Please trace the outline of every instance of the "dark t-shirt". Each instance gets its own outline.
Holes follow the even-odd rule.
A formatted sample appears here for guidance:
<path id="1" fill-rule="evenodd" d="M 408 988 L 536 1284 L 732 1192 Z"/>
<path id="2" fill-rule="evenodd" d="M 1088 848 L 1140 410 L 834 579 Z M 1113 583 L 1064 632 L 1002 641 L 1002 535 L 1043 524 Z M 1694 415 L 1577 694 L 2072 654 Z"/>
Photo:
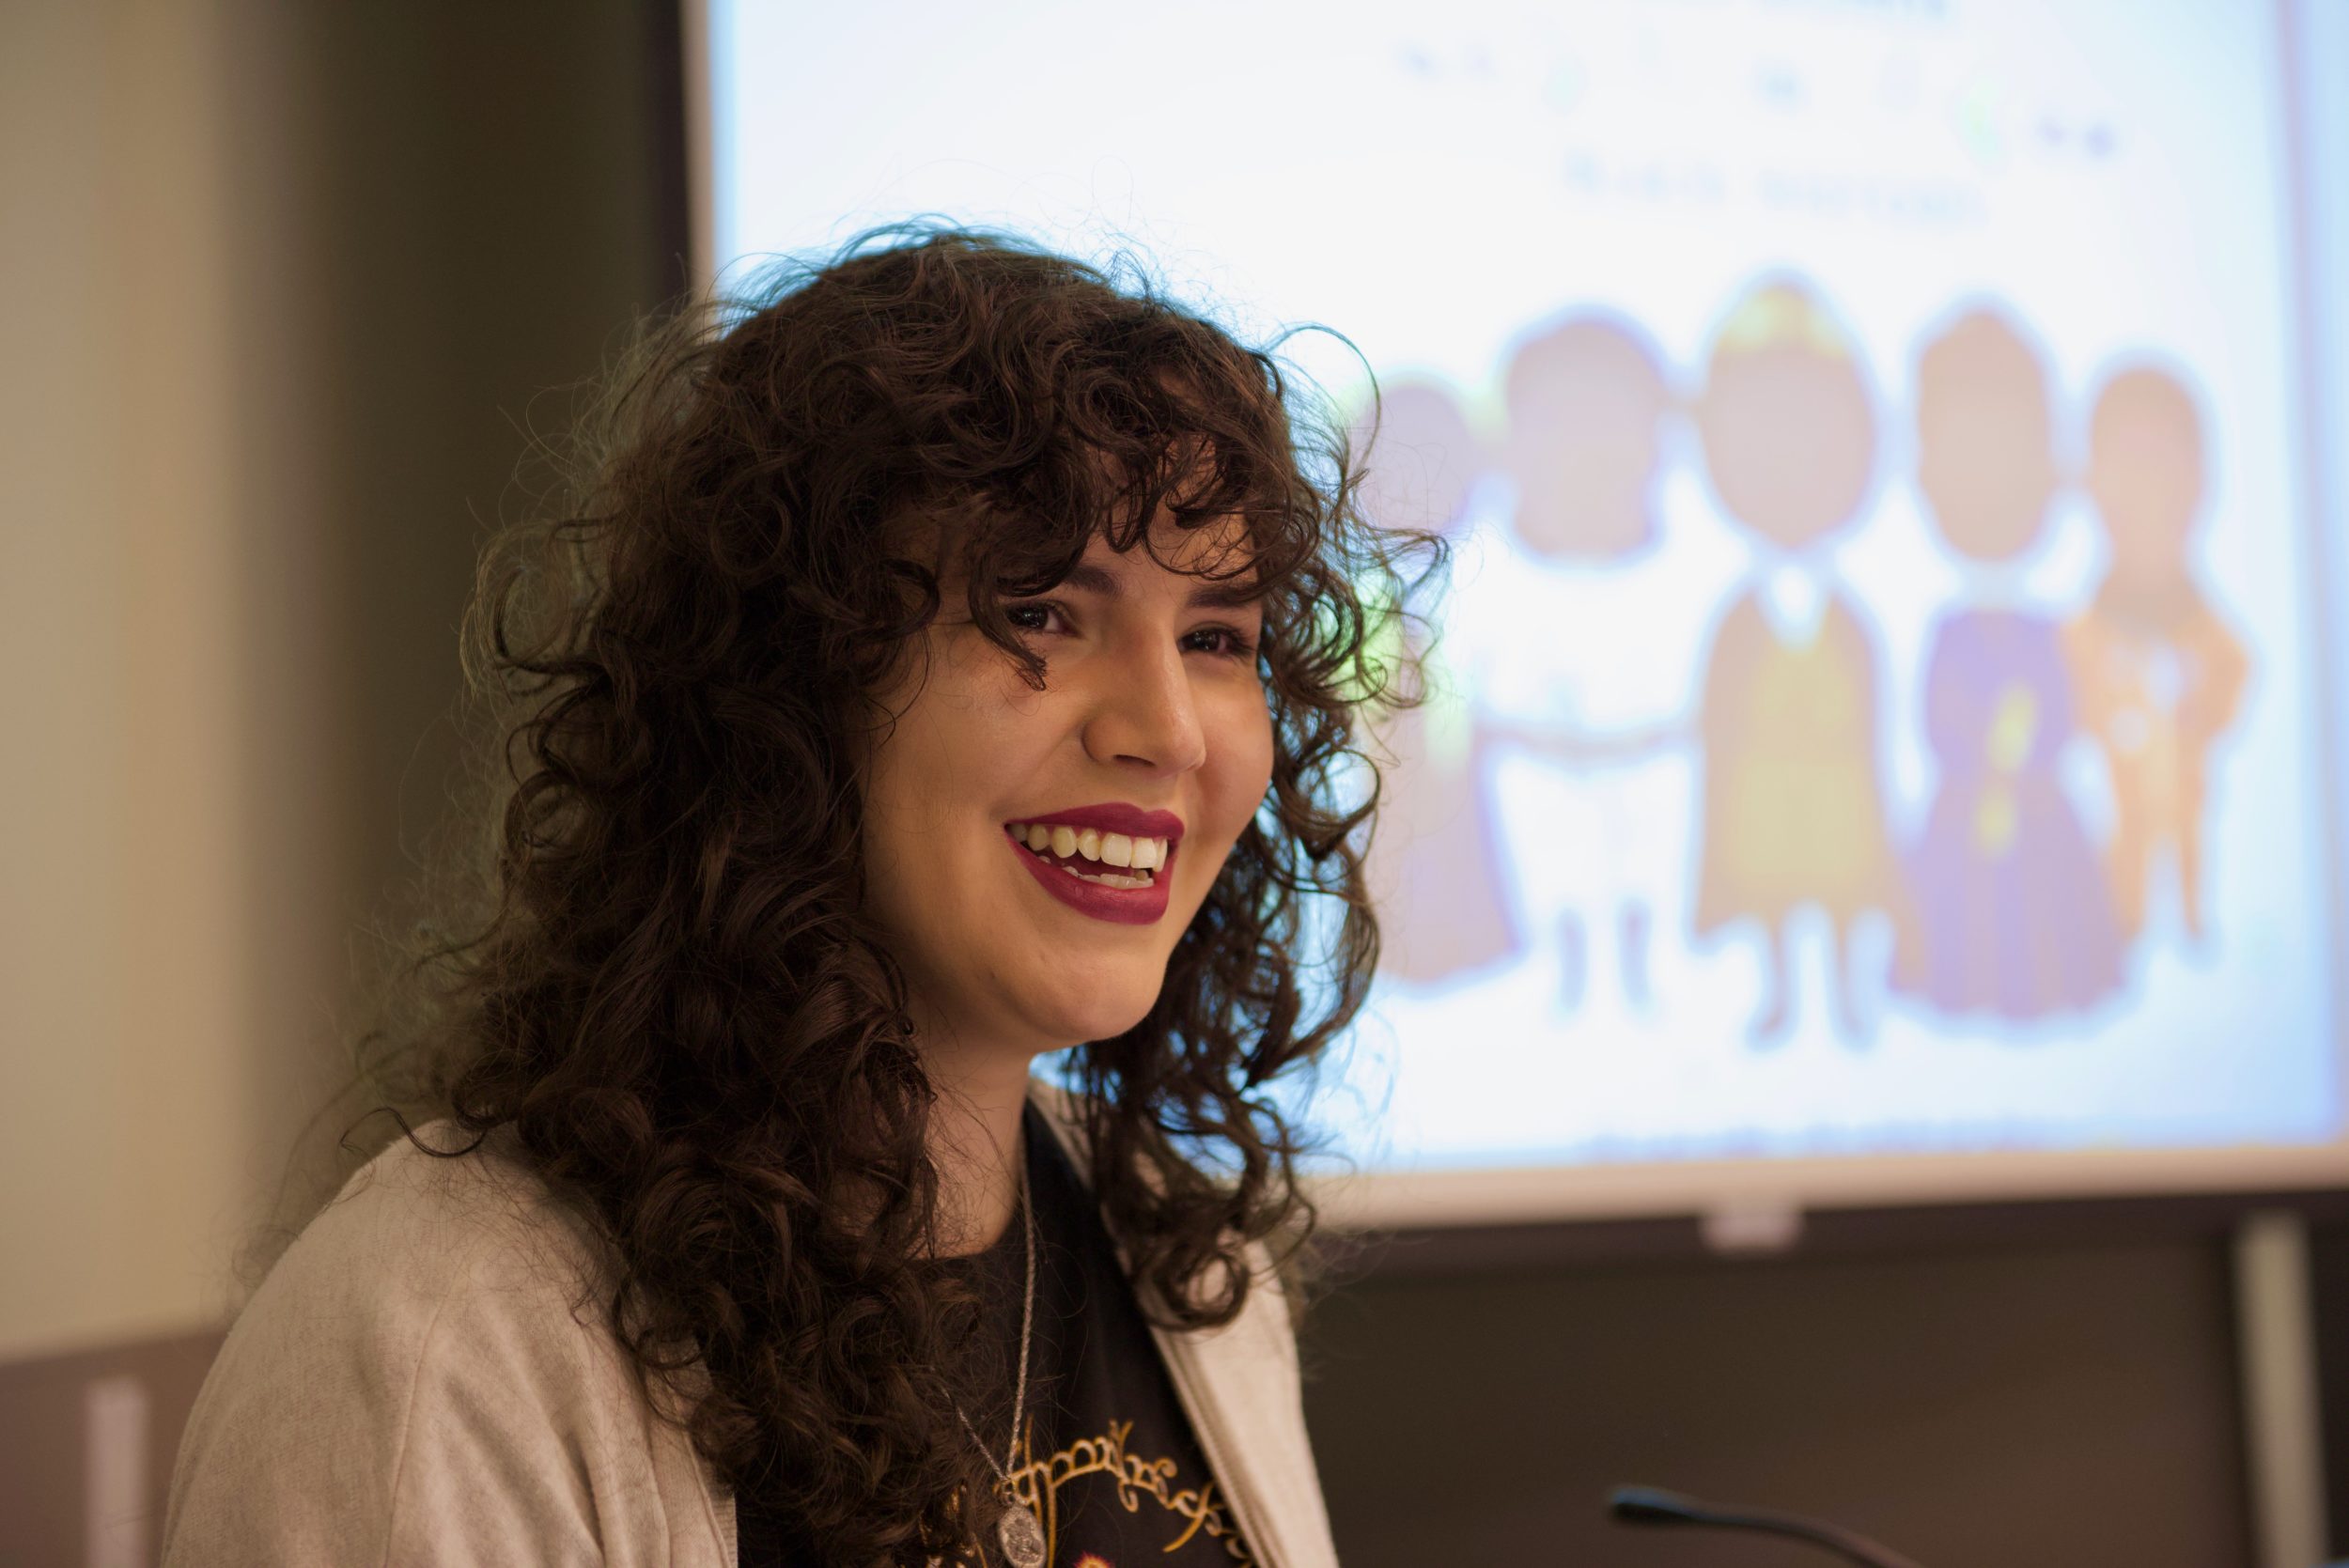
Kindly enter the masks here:
<path id="1" fill-rule="evenodd" d="M 1026 1420 L 1011 1477 L 1016 1495 L 1032 1508 L 1045 1531 L 1050 1568 L 1227 1568 L 1254 1561 L 1240 1538 L 1221 1486 L 1214 1482 L 1092 1198 L 1038 1111 L 1030 1106 L 1024 1121 L 1030 1190 L 1037 1241 L 1036 1292 Z M 1014 1357 L 1025 1266 L 1024 1232 L 1016 1219 L 997 1243 L 972 1262 L 1003 1322 Z M 793 1560 L 785 1534 L 746 1507 L 739 1524 L 740 1568 L 781 1568 Z M 967 1412 L 1000 1464 L 1009 1426 L 1009 1374 L 996 1406 Z M 988 1568 L 1002 1561 L 992 1538 L 982 1545 Z"/>

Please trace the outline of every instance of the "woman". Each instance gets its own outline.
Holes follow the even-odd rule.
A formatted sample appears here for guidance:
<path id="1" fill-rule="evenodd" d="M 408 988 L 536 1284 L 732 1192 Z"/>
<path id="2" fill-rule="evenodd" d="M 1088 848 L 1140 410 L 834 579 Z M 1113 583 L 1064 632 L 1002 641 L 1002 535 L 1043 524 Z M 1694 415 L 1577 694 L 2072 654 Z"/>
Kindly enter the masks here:
<path id="1" fill-rule="evenodd" d="M 570 1563 L 1240 1562 L 1312 1568 L 1333 1560 L 1299 1413 L 1294 1344 L 1277 1270 L 1311 1218 L 1294 1178 L 1300 1134 L 1271 1093 L 1352 1018 L 1376 955 L 1354 831 L 1365 817 L 1350 726 L 1382 682 L 1364 674 L 1364 583 L 1394 603 L 1393 550 L 1356 519 L 1352 458 L 1329 420 L 1304 440 L 1273 362 L 1148 293 L 1024 245 L 964 232 L 889 230 L 746 306 L 661 334 L 613 396 L 571 505 L 494 553 L 475 618 L 513 780 L 496 821 L 487 912 L 428 958 L 442 1005 L 405 1070 L 402 1102 L 441 1118 L 391 1143 L 293 1243 L 232 1331 L 189 1424 L 165 1530 L 168 1563 Z"/>

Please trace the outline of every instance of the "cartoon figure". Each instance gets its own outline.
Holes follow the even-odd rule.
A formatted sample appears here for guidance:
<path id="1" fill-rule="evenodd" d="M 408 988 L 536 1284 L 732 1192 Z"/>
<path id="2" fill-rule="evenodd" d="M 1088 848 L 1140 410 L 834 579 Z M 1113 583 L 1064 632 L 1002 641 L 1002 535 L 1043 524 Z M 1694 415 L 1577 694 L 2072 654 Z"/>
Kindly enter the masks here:
<path id="1" fill-rule="evenodd" d="M 2065 790 L 2060 763 L 2076 735 L 2071 684 L 2057 622 L 2025 604 L 2005 568 L 2038 544 L 2058 482 L 2047 380 L 2036 354 L 2001 315 L 1974 309 L 1930 342 L 1918 362 L 1918 487 L 1939 538 L 1972 568 L 1968 601 L 1937 624 L 1927 660 L 1923 704 L 1927 743 L 1940 777 L 1923 829 L 1907 860 L 1916 919 L 1900 932 L 1892 985 L 1948 1015 L 1986 1012 L 2022 1021 L 2092 1006 L 2123 983 L 2122 942 L 2094 848 Z"/>
<path id="2" fill-rule="evenodd" d="M 1673 800 L 1688 788 L 1669 776 L 1675 759 L 1684 772 L 1689 670 L 1651 653 L 1657 626 L 1701 625 L 1703 605 L 1675 602 L 1688 597 L 1686 578 L 1659 559 L 1657 491 L 1666 424 L 1677 406 L 1657 354 L 1636 327 L 1609 314 L 1581 313 L 1550 327 L 1518 348 L 1504 374 L 1509 424 L 1501 468 L 1513 483 L 1507 531 L 1489 539 L 1473 595 L 1473 695 L 1525 927 L 1533 940 L 1555 939 L 1561 1004 L 1568 1012 L 1581 1004 L 1595 948 L 1611 944 L 1622 995 L 1636 1009 L 1651 1001 L 1650 949 L 1657 907 L 1677 877 Z"/>
<path id="3" fill-rule="evenodd" d="M 2151 865 L 2165 848 L 2174 856 L 2182 917 L 2189 940 L 2204 938 L 2202 826 L 2210 752 L 2233 721 L 2249 668 L 2248 655 L 2207 601 L 2195 577 L 2191 545 L 2206 492 L 2201 418 L 2186 386 L 2166 370 L 2140 365 L 2111 376 L 2095 401 L 2091 423 L 2088 488 L 2109 546 L 2108 572 L 2088 610 L 2067 629 L 2066 641 L 2083 722 L 2103 751 L 2111 780 L 2116 826 L 2105 857 L 2114 907 L 2123 931 L 2133 939 L 2145 926 Z"/>
<path id="4" fill-rule="evenodd" d="M 1664 421 L 1675 411 L 1675 399 L 1657 353 L 1637 326 L 1609 314 L 1587 313 L 1569 318 L 1518 347 L 1504 374 L 1510 427 L 1502 463 L 1517 488 L 1514 524 L 1519 539 L 1539 557 L 1601 564 L 1626 562 L 1645 552 L 1659 536 L 1655 491 L 1661 463 Z"/>
<path id="5" fill-rule="evenodd" d="M 1807 285 L 1781 278 L 1750 288 L 1726 318 L 1715 340 L 1696 419 L 1708 477 L 1726 516 L 1751 536 L 1758 574 L 1719 616 L 1703 677 L 1701 714 L 1703 773 L 1698 898 L 1692 927 L 1701 939 L 1746 918 L 1760 924 L 1766 943 L 1766 990 L 1750 1032 L 1757 1045 L 1781 1040 L 1793 1025 L 1792 917 L 1806 905 L 1824 910 L 1837 933 L 1829 962 L 1836 1025 L 1848 1040 L 1868 1035 L 1853 972 L 1853 932 L 1870 911 L 1896 912 L 1905 901 L 1888 833 L 1880 778 L 1877 656 L 1870 632 L 1834 579 L 1826 548 L 1859 519 L 1871 487 L 1877 442 L 1875 418 L 1854 343 Z"/>
<path id="6" fill-rule="evenodd" d="M 1371 840 L 1365 869 L 1369 886 L 1381 909 L 1381 973 L 1414 984 L 1431 984 L 1490 965 L 1519 948 L 1501 886 L 1501 853 L 1481 792 L 1478 739 L 1443 640 L 1432 651 L 1421 646 L 1425 698 L 1419 706 L 1380 715 L 1372 724 L 1371 745 L 1384 762 L 1380 821 Z M 1454 398 L 1439 386 L 1403 382 L 1382 398 L 1379 427 L 1368 452 L 1362 504 L 1367 517 L 1382 527 L 1422 529 L 1455 536 L 1465 526 L 1471 491 L 1486 469 L 1483 449 Z"/>

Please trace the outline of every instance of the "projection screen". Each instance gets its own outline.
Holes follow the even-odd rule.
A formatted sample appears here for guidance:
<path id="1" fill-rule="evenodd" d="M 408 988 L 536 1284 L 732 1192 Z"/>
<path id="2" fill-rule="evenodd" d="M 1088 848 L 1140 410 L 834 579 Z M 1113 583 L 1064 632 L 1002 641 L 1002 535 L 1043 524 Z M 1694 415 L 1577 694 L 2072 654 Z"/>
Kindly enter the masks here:
<path id="1" fill-rule="evenodd" d="M 2343 845 L 2349 263 L 2349 14 L 2340 6 L 2159 0 L 1639 0 L 1512 4 L 819 6 L 712 0 L 691 16 L 703 272 L 726 286 L 777 254 L 817 255 L 868 225 L 921 214 L 1016 230 L 1086 256 L 1141 256 L 1174 295 L 1257 342 L 1309 322 L 1283 349 L 1351 420 L 1384 393 L 1369 503 L 1379 521 L 1439 529 L 1455 545 L 1422 707 L 1365 726 L 1391 803 L 1370 863 L 1388 934 L 1372 1002 L 1315 1106 L 1334 1140 L 1325 1195 L 1340 1219 L 1392 1223 L 2314 1185 L 2344 1176 Z"/>

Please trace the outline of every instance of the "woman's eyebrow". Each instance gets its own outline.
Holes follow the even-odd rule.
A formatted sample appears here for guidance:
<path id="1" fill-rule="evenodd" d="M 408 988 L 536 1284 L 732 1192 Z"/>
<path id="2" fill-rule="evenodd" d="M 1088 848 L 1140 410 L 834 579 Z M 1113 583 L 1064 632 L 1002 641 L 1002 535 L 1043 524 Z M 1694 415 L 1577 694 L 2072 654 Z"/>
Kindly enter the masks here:
<path id="1" fill-rule="evenodd" d="M 1234 578 L 1198 578 L 1188 598 L 1192 607 L 1238 609 L 1257 604 L 1266 595 L 1266 586 L 1252 577 Z M 1117 579 L 1110 572 L 1097 566 L 1081 565 L 1071 569 L 1061 582 L 1062 586 L 1112 598 L 1121 597 L 1122 590 Z"/>
<path id="2" fill-rule="evenodd" d="M 1267 590 L 1263 583 L 1252 578 L 1204 580 L 1190 594 L 1190 603 L 1196 607 L 1238 609 L 1257 605 L 1265 598 Z"/>
<path id="3" fill-rule="evenodd" d="M 1071 569 L 1061 581 L 1059 585 L 1112 598 L 1121 596 L 1120 586 L 1114 576 L 1101 567 L 1084 565 L 1079 565 Z"/>

